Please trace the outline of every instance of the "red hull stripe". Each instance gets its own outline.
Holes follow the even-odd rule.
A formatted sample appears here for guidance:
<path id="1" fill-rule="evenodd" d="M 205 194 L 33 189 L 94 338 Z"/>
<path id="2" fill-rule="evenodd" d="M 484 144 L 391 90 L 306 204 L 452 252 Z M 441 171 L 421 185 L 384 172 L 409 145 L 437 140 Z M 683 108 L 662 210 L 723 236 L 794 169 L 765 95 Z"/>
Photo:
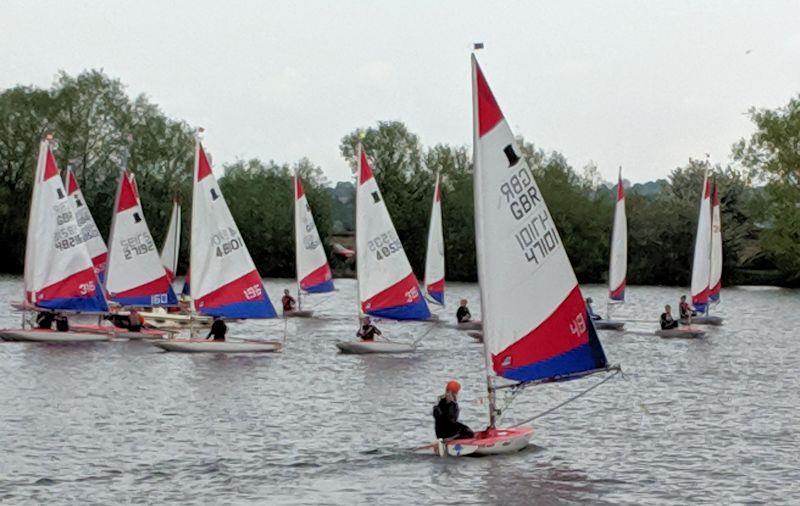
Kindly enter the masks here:
<path id="1" fill-rule="evenodd" d="M 359 184 L 363 184 L 367 181 L 373 177 L 373 173 L 365 152 L 363 148 L 361 150 L 360 170 L 359 174 L 360 174 Z"/>
<path id="2" fill-rule="evenodd" d="M 121 212 L 134 207 L 138 206 L 138 200 L 129 175 L 126 171 L 121 180 L 121 185 L 118 205 L 117 208 L 117 212 Z"/>
<path id="3" fill-rule="evenodd" d="M 197 182 L 212 174 L 211 167 L 202 144 L 201 143 L 199 147 Z"/>
<path id="4" fill-rule="evenodd" d="M 303 289 L 323 283 L 332 279 L 332 276 L 329 265 L 326 261 L 326 263 L 309 274 L 300 281 L 300 285 Z"/>
<path id="5" fill-rule="evenodd" d="M 167 275 L 165 275 L 152 281 L 124 291 L 115 293 L 110 293 L 109 296 L 116 299 L 120 299 L 166 293 L 171 286 Z"/>
<path id="6" fill-rule="evenodd" d="M 247 302 L 263 299 L 265 296 L 261 279 L 256 269 L 249 273 L 219 288 L 200 298 L 196 302 L 196 307 L 200 310 L 207 307 L 212 308 L 236 303 Z"/>
<path id="7" fill-rule="evenodd" d="M 506 369 L 516 369 L 533 363 L 542 362 L 567 353 L 589 343 L 588 321 L 586 319 L 585 303 L 577 284 L 565 299 L 552 314 L 538 326 L 522 338 L 498 354 L 492 356 L 494 371 L 501 376 Z M 582 324 L 578 323 L 583 320 Z"/>
<path id="8" fill-rule="evenodd" d="M 54 299 L 61 299 L 82 297 L 91 298 L 95 296 L 97 289 L 95 272 L 93 268 L 89 268 L 71 275 L 64 279 L 48 286 L 36 292 L 37 302 Z"/>
<path id="9" fill-rule="evenodd" d="M 362 310 L 365 312 L 375 311 L 384 308 L 395 307 L 414 303 L 421 298 L 419 287 L 419 283 L 412 272 L 405 278 L 362 303 Z"/>
<path id="10" fill-rule="evenodd" d="M 503 115 L 491 90 L 478 63 L 475 61 L 477 91 L 479 136 L 482 137 L 498 124 L 503 119 Z"/>

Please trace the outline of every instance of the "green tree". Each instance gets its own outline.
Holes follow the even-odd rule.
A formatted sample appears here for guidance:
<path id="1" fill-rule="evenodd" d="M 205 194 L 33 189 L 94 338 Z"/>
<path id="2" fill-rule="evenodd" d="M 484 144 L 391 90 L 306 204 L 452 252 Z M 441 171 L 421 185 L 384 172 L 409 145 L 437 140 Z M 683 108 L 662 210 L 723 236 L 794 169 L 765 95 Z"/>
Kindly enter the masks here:
<path id="1" fill-rule="evenodd" d="M 771 259 L 789 282 L 795 284 L 800 282 L 800 96 L 792 98 L 785 106 L 773 110 L 763 109 L 750 109 L 750 116 L 757 129 L 748 140 L 742 139 L 733 148 L 734 159 L 750 170 L 751 175 L 766 183 L 763 195 L 753 201 L 753 211 L 763 229 L 760 235 L 760 246 L 765 255 Z"/>

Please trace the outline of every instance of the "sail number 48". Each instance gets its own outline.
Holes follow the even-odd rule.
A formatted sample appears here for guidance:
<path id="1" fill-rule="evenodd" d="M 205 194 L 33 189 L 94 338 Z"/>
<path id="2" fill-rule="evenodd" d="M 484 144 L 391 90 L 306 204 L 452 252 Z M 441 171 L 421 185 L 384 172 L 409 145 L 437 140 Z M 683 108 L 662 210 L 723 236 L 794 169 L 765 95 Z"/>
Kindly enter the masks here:
<path id="1" fill-rule="evenodd" d="M 586 332 L 587 328 L 585 319 L 583 313 L 578 313 L 577 315 L 570 324 L 570 332 L 577 336 L 582 336 Z"/>

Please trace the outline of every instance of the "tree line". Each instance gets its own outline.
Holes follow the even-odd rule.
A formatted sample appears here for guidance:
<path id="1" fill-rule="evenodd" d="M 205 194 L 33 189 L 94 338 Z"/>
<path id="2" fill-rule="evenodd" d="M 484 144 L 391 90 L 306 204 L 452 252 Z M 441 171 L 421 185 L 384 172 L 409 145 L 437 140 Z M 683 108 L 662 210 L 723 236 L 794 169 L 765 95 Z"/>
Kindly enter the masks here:
<path id="1" fill-rule="evenodd" d="M 174 194 L 184 201 L 184 230 L 188 230 L 195 128 L 181 120 L 170 118 L 145 96 L 129 97 L 122 82 L 93 69 L 74 76 L 61 73 L 49 89 L 20 85 L 0 92 L 0 235 L 6 246 L 0 253 L 4 272 L 21 273 L 33 172 L 39 141 L 49 131 L 54 132 L 58 145 L 54 153 L 61 169 L 71 164 L 101 232 L 108 232 L 118 174 L 127 152 L 128 167 L 135 172 L 148 224 L 157 242 L 164 236 Z M 734 144 L 729 162 L 724 167 L 693 159 L 674 169 L 666 179 L 627 188 L 629 284 L 687 285 L 689 281 L 702 178 L 708 168 L 720 188 L 724 254 L 723 283 L 800 285 L 800 95 L 776 110 L 750 110 L 756 132 Z M 476 280 L 474 239 L 471 147 L 442 144 L 427 147 L 402 122 L 388 121 L 344 134 L 340 144 L 341 153 L 355 171 L 355 147 L 361 141 L 374 162 L 375 173 L 387 205 L 416 274 L 422 275 L 435 171 L 442 173 L 443 211 L 447 280 Z M 354 186 L 351 181 L 330 185 L 321 168 L 306 158 L 290 164 L 255 159 L 224 164 L 220 185 L 261 275 L 293 277 L 294 267 L 292 174 L 299 171 L 322 238 L 352 229 Z M 548 151 L 520 137 L 519 143 L 547 202 L 580 282 L 603 282 L 606 276 L 615 191 L 613 184 L 602 182 L 593 163 L 576 170 L 558 151 Z M 188 260 L 188 235 L 182 239 L 182 270 Z"/>

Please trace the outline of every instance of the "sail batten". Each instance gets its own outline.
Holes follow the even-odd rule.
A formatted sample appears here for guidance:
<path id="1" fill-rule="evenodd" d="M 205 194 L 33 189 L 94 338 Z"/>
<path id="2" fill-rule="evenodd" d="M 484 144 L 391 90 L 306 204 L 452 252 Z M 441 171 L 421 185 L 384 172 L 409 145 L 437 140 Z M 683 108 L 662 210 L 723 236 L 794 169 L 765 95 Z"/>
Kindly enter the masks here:
<path id="1" fill-rule="evenodd" d="M 438 304 L 444 305 L 445 273 L 444 241 L 443 237 L 441 201 L 440 175 L 437 171 L 435 182 L 433 200 L 427 242 L 424 285 L 428 296 Z"/>
<path id="2" fill-rule="evenodd" d="M 294 187 L 295 191 L 294 206 L 295 230 L 296 276 L 299 289 L 308 293 L 321 293 L 333 291 L 334 287 L 331 270 L 303 187 L 299 174 L 295 174 L 295 180 Z"/>
<path id="3" fill-rule="evenodd" d="M 193 189 L 190 260 L 191 282 L 187 273 L 187 284 L 196 309 L 201 314 L 231 318 L 273 318 L 277 315 L 264 287 L 263 283 L 214 176 L 206 153 L 198 138 L 196 145 Z"/>
<path id="4" fill-rule="evenodd" d="M 401 320 L 424 320 L 430 318 L 430 311 L 419 289 L 419 282 L 414 274 L 386 207 L 365 152 L 359 145 L 358 153 L 359 173 L 356 209 L 356 257 L 360 311 L 370 315 Z"/>
<path id="5" fill-rule="evenodd" d="M 484 340 L 488 365 L 496 375 L 522 382 L 532 381 L 606 368 L 607 361 L 588 314 L 577 280 L 554 222 L 531 171 L 473 54 L 472 60 L 475 131 L 474 142 L 475 172 L 474 176 L 476 239 L 482 307 Z"/>

